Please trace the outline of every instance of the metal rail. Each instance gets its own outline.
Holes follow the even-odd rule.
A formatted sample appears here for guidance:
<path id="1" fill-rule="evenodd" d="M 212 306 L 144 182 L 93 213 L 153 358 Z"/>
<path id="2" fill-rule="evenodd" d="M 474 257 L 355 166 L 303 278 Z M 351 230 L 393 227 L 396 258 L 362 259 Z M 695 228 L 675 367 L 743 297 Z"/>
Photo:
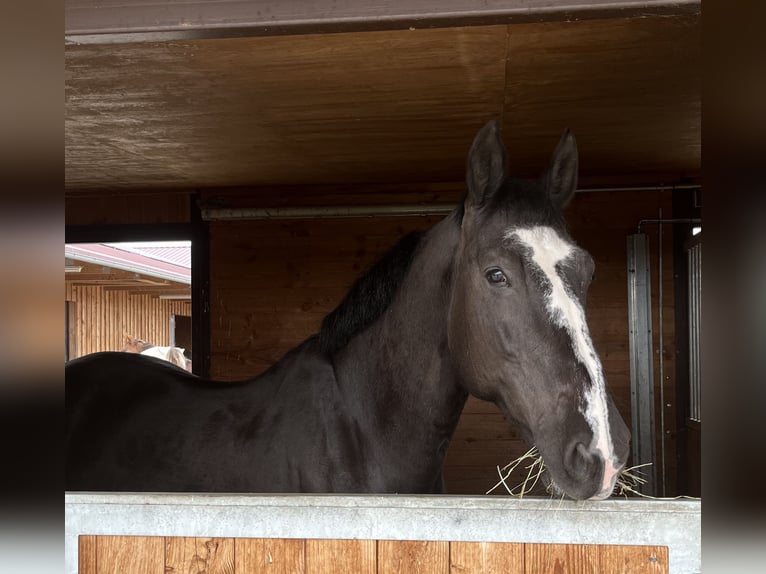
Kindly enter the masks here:
<path id="1" fill-rule="evenodd" d="M 284 2 L 280 0 L 259 0 L 256 7 L 251 0 L 198 0 L 194 2 L 180 2 L 176 0 L 148 0 L 133 3 L 122 0 L 64 0 L 65 40 L 73 44 L 125 42 L 294 34 L 425 28 L 529 22 L 638 17 L 653 15 L 679 15 L 700 13 L 701 0 L 591 0 L 584 2 L 577 0 L 485 0 L 480 3 L 470 0 L 411 0 L 407 2 L 381 2 L 377 0 L 325 0 Z"/>
<path id="2" fill-rule="evenodd" d="M 399 216 L 414 216 L 445 215 L 451 213 L 459 204 L 452 202 L 429 204 L 422 203 L 402 204 L 315 206 L 243 207 L 210 207 L 200 206 L 201 216 L 204 221 L 234 221 L 284 219 L 312 219 Z M 577 193 L 645 191 L 667 191 L 675 189 L 699 189 L 699 185 L 685 184 L 673 186 L 602 187 L 577 189 Z M 642 223 L 656 222 L 659 220 L 643 220 L 639 224 L 639 229 Z"/>

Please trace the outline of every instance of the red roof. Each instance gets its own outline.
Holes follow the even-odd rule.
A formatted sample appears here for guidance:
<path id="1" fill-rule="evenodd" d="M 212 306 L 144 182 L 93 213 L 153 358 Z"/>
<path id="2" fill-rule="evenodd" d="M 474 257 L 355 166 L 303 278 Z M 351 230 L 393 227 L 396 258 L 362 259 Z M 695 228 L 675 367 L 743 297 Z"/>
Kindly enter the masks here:
<path id="1" fill-rule="evenodd" d="M 187 284 L 191 284 L 191 249 L 187 241 L 185 245 L 173 245 L 158 243 L 152 244 L 148 243 L 110 244 L 95 243 L 91 244 L 69 244 L 65 246 L 65 257 L 75 260 L 99 264 L 109 267 L 130 271 L 150 276 Z"/>

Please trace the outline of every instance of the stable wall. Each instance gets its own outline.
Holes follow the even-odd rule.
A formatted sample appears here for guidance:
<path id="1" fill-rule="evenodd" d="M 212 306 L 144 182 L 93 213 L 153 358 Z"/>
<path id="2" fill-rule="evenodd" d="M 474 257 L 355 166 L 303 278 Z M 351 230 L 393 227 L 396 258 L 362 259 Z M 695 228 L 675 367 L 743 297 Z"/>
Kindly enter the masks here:
<path id="1" fill-rule="evenodd" d="M 70 359 L 101 351 L 119 351 L 125 346 L 125 336 L 141 338 L 156 345 L 165 346 L 170 345 L 170 320 L 172 315 L 191 315 L 190 300 L 164 300 L 148 295 L 133 295 L 121 290 L 111 290 L 101 286 L 74 285 L 67 283 L 65 289 L 65 299 L 68 303 L 67 307 L 70 345 L 69 350 Z"/>

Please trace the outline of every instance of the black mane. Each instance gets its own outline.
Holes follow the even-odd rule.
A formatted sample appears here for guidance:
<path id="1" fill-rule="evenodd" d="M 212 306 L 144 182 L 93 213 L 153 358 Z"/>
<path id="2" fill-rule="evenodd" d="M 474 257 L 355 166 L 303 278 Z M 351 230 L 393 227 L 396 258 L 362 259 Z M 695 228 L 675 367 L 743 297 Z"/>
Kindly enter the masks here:
<path id="1" fill-rule="evenodd" d="M 411 263 L 413 256 L 422 236 L 422 232 L 414 232 L 405 236 L 390 250 L 363 276 L 356 280 L 340 304 L 323 319 L 319 335 L 320 348 L 327 354 L 333 354 L 346 345 L 351 338 L 371 325 L 388 307 L 400 285 Z"/>

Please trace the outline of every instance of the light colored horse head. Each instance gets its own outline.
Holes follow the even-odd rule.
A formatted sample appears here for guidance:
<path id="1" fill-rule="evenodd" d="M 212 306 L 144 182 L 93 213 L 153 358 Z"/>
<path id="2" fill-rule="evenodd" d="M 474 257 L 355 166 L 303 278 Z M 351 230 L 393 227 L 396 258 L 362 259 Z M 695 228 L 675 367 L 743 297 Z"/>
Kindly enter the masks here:
<path id="1" fill-rule="evenodd" d="M 143 340 L 143 339 L 126 336 L 125 345 L 122 350 L 123 352 L 136 353 L 147 356 L 153 357 L 167 361 L 190 372 L 190 362 L 186 359 L 183 348 L 171 346 L 157 346 Z"/>

